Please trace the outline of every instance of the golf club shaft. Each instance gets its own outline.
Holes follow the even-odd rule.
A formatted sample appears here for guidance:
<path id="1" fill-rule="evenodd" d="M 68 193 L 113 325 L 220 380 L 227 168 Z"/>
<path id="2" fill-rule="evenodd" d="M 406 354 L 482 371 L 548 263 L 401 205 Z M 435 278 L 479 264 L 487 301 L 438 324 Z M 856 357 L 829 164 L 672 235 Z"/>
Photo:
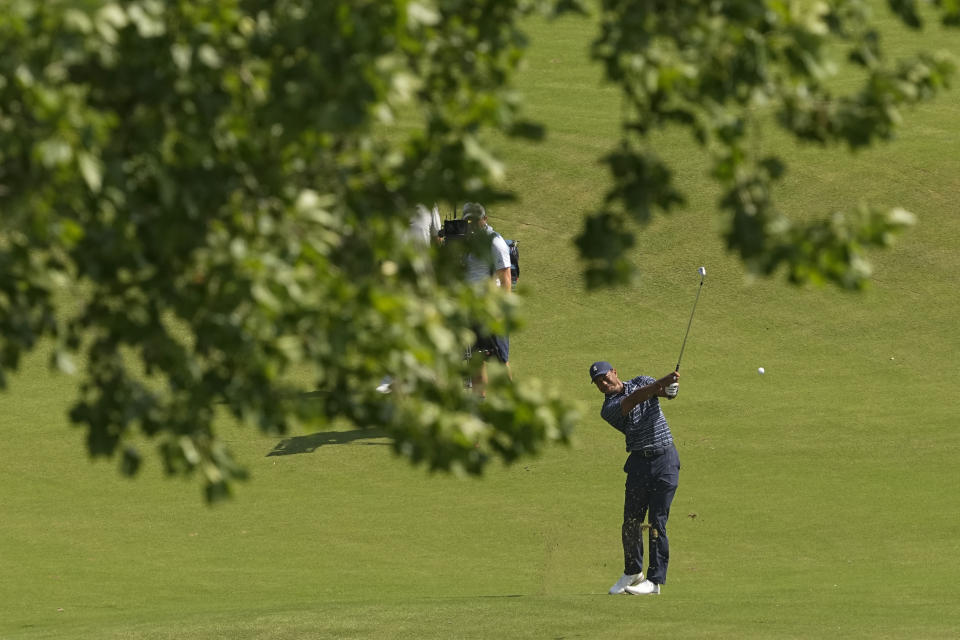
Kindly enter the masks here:
<path id="1" fill-rule="evenodd" d="M 679 371 L 680 364 L 685 346 L 689 333 L 691 327 L 694 314 L 702 287 L 703 283 L 703 278 L 701 278 L 698 288 L 693 307 L 686 330 L 677 364 L 674 371 Z"/>

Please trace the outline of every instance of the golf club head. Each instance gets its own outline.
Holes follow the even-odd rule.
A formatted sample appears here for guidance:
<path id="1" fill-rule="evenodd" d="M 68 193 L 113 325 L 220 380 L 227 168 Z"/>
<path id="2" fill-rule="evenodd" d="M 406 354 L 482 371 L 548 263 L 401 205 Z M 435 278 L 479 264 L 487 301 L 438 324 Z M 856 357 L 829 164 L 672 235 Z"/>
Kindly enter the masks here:
<path id="1" fill-rule="evenodd" d="M 698 274 L 700 275 L 702 281 L 704 279 L 706 274 L 706 270 L 704 266 L 702 266 L 697 269 Z"/>

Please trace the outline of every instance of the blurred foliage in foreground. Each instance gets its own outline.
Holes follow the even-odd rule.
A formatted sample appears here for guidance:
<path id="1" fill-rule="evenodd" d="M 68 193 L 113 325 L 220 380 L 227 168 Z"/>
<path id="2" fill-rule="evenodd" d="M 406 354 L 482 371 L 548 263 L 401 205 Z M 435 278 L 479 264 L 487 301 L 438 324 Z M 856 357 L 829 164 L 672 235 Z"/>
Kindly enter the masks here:
<path id="1" fill-rule="evenodd" d="M 567 403 L 532 379 L 509 380 L 496 366 L 486 403 L 464 391 L 462 382 L 478 361 L 462 359 L 475 325 L 502 333 L 518 326 L 516 297 L 463 286 L 455 259 L 415 250 L 404 237 L 408 216 L 417 202 L 497 202 L 503 167 L 484 142 L 491 131 L 533 141 L 544 134 L 539 124 L 523 120 L 513 78 L 526 45 L 521 21 L 535 11 L 550 15 L 586 8 L 571 0 L 195 0 L 92 2 L 9 0 L 0 19 L 0 378 L 44 337 L 56 343 L 52 365 L 82 376 L 80 396 L 70 418 L 85 429 L 92 456 L 119 456 L 124 473 L 136 474 L 142 455 L 126 441 L 135 429 L 157 439 L 169 473 L 200 473 L 209 501 L 228 496 L 232 481 L 245 475 L 212 429 L 219 408 L 267 433 L 285 434 L 294 424 L 315 427 L 337 420 L 383 429 L 398 453 L 434 469 L 479 473 L 490 459 L 515 460 L 553 441 L 566 442 L 578 416 Z M 792 281 L 823 280 L 859 288 L 868 274 L 861 248 L 888 244 L 893 233 L 912 221 L 908 212 L 867 209 L 806 225 L 794 224 L 775 209 L 769 191 L 785 168 L 775 157 L 753 158 L 746 150 L 754 109 L 769 109 L 799 139 L 858 147 L 890 136 L 904 106 L 927 98 L 948 83 L 954 63 L 941 53 L 887 62 L 863 1 L 602 1 L 593 53 L 628 101 L 621 144 L 606 157 L 613 181 L 605 209 L 588 216 L 578 241 L 592 287 L 629 279 L 630 225 L 684 201 L 645 136 L 668 123 L 687 127 L 713 159 L 713 175 L 725 189 L 721 210 L 731 219 L 726 241 L 754 269 L 767 274 L 785 264 Z M 850 96 L 833 96 L 824 84 L 832 68 L 825 52 L 838 42 L 864 73 L 863 89 Z M 890 6 L 912 27 L 922 24 L 914 2 L 896 1 Z M 957 24 L 958 3 L 945 0 L 930 8 L 946 23 Z M 389 126 L 401 110 L 420 119 L 400 135 Z M 393 394 L 381 396 L 373 388 L 386 373 L 394 377 Z"/>

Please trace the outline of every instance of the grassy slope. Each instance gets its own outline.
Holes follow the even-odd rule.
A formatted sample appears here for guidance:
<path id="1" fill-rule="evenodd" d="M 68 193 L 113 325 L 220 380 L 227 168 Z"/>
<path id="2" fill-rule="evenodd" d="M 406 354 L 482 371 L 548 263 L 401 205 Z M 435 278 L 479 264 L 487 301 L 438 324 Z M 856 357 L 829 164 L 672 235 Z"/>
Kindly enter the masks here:
<path id="1" fill-rule="evenodd" d="M 152 461 L 137 482 L 118 480 L 111 465 L 87 463 L 80 451 L 81 435 L 65 426 L 72 381 L 47 374 L 40 356 L 29 361 L 0 404 L 3 463 L 0 467 L 0 638 L 617 637 L 636 630 L 666 637 L 952 637 L 960 624 L 955 568 L 959 546 L 956 412 L 956 296 L 952 283 L 957 266 L 960 100 L 955 93 L 915 112 L 896 144 L 852 157 L 766 142 L 791 161 L 782 201 L 791 212 L 849 207 L 861 197 L 914 210 L 922 223 L 891 251 L 876 255 L 876 286 L 864 295 L 790 289 L 777 282 L 748 282 L 739 264 L 722 250 L 704 165 L 679 138 L 665 148 L 684 165 L 677 178 L 691 191 L 689 208 L 653 222 L 638 239 L 642 277 L 633 289 L 583 295 L 570 239 L 577 233 L 580 213 L 599 203 L 605 176 L 594 160 L 612 144 L 617 110 L 616 92 L 600 86 L 597 69 L 584 64 L 586 24 L 569 21 L 537 28 L 525 82 L 531 114 L 550 125 L 550 139 L 536 149 L 509 148 L 510 180 L 521 201 L 490 210 L 495 228 L 521 241 L 529 326 L 512 342 L 515 375 L 546 377 L 585 407 L 577 445 L 490 474 L 481 481 L 428 476 L 393 458 L 382 440 L 313 436 L 314 450 L 294 455 L 268 456 L 278 441 L 239 431 L 230 436 L 255 477 L 230 505 L 208 511 L 192 484 L 164 481 Z M 682 397 L 665 408 L 682 452 L 683 472 L 671 522 L 671 580 L 657 600 L 602 596 L 620 571 L 621 438 L 597 418 L 598 395 L 586 382 L 586 366 L 607 357 L 625 374 L 662 374 L 673 367 L 702 263 L 709 271 L 683 364 Z"/>

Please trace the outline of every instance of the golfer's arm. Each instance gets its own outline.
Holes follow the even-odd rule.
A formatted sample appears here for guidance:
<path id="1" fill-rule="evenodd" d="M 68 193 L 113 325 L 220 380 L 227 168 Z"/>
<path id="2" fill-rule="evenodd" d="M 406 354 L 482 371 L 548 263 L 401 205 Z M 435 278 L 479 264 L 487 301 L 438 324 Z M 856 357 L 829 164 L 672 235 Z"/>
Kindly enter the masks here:
<path id="1" fill-rule="evenodd" d="M 635 407 L 645 401 L 656 396 L 665 396 L 665 393 L 659 380 L 655 382 L 637 389 L 622 400 L 621 405 L 621 411 L 623 415 L 627 415 Z"/>

